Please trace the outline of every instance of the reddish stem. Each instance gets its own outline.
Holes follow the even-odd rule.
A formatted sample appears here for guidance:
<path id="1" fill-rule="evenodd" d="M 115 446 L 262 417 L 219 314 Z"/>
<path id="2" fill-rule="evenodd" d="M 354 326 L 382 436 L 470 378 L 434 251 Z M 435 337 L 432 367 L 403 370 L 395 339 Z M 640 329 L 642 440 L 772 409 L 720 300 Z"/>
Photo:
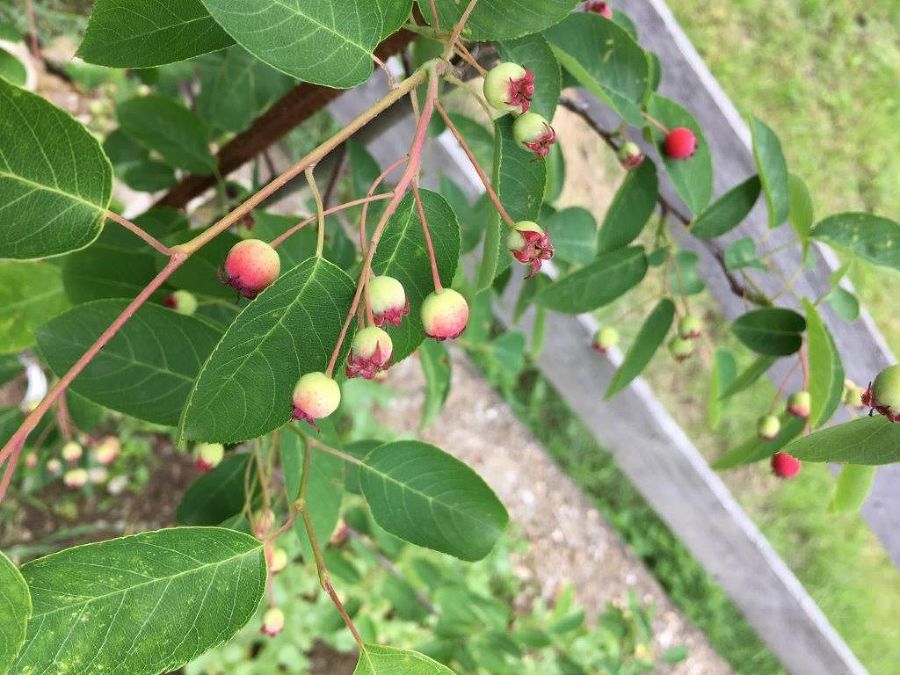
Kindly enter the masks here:
<path id="1" fill-rule="evenodd" d="M 347 209 L 355 206 L 366 205 L 370 202 L 389 199 L 394 193 L 389 192 L 376 195 L 367 195 L 367 197 L 354 200 L 330 208 L 325 210 L 322 215 L 330 215 Z M 273 248 L 277 248 L 287 239 L 301 229 L 306 226 L 317 220 L 319 216 L 311 216 L 301 221 L 271 241 L 270 244 Z"/>
<path id="2" fill-rule="evenodd" d="M 142 239 L 162 254 L 167 256 L 171 255 L 171 249 L 163 244 L 139 226 L 112 211 L 108 210 L 104 215 L 109 219 L 118 223 Z"/>
<path id="3" fill-rule="evenodd" d="M 408 160 L 408 154 L 395 161 L 376 178 L 371 185 L 367 193 L 367 198 L 374 194 L 375 191 L 386 178 L 391 173 Z M 366 254 L 366 244 L 365 240 L 366 234 L 366 225 L 368 209 L 368 198 L 363 206 L 360 221 L 360 252 L 364 258 Z"/>
<path id="4" fill-rule="evenodd" d="M 471 0 L 462 14 L 453 31 L 447 44 L 443 57 L 444 60 L 449 60 L 455 44 L 458 40 L 468 20 L 478 1 L 479 0 Z"/>
<path id="5" fill-rule="evenodd" d="M 437 265 L 436 258 L 430 231 L 420 194 L 418 180 L 414 179 L 412 182 L 412 186 L 416 207 L 423 230 L 426 246 L 429 256 L 435 291 L 439 293 L 443 290 Z"/>

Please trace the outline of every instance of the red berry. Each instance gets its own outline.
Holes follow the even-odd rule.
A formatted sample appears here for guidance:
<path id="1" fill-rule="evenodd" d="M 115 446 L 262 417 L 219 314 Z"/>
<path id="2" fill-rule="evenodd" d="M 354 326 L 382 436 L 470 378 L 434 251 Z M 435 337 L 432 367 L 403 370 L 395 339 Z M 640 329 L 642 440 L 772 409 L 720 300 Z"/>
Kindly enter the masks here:
<path id="1" fill-rule="evenodd" d="M 280 260 L 276 251 L 267 243 L 257 239 L 249 239 L 237 243 L 229 252 L 224 265 L 225 277 L 221 280 L 232 287 L 247 298 L 252 299 L 260 292 L 273 283 L 280 273 Z"/>
<path id="2" fill-rule="evenodd" d="M 671 130 L 666 137 L 664 144 L 664 153 L 671 158 L 680 160 L 689 158 L 693 156 L 698 146 L 698 142 L 696 136 L 692 130 L 684 127 L 680 127 Z"/>
<path id="3" fill-rule="evenodd" d="M 585 11 L 597 13 L 607 19 L 613 19 L 613 12 L 608 3 L 598 0 L 592 0 L 585 5 Z"/>
<path id="4" fill-rule="evenodd" d="M 771 459 L 771 468 L 775 475 L 786 480 L 792 478 L 798 474 L 801 468 L 801 463 L 799 459 L 785 452 L 776 452 Z"/>

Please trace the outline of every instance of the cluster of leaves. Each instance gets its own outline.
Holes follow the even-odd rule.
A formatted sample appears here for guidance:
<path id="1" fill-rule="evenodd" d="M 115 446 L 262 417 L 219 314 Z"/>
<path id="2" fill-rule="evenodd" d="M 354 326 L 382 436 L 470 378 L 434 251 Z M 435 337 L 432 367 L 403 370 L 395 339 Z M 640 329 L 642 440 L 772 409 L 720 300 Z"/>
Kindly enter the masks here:
<path id="1" fill-rule="evenodd" d="M 65 396 L 173 429 L 179 442 L 251 443 L 253 452 L 236 454 L 191 487 L 178 510 L 182 527 L 77 547 L 16 567 L 4 559 L 2 587 L 10 600 L 0 619 L 5 635 L 0 664 L 20 673 L 32 670 L 157 672 L 178 667 L 234 635 L 254 615 L 267 582 L 266 557 L 276 532 L 296 531 L 307 563 L 319 560 L 317 540 L 328 540 L 340 516 L 345 471 L 379 527 L 397 538 L 471 562 L 487 556 L 506 526 L 507 512 L 476 472 L 435 446 L 413 440 L 348 444 L 332 423 L 312 431 L 291 424 L 291 389 L 303 373 L 325 370 L 353 304 L 360 258 L 341 228 L 331 227 L 320 256 L 311 230 L 302 230 L 278 249 L 284 271 L 271 287 L 242 307 L 217 280 L 217 268 L 251 223 L 253 236 L 272 240 L 297 220 L 256 209 L 240 228 L 223 231 L 170 274 L 165 254 L 125 230 L 105 226 L 115 176 L 134 189 L 152 192 L 170 187 L 184 174 L 211 175 L 217 170 L 211 147 L 242 131 L 298 81 L 349 89 L 369 79 L 375 47 L 411 19 L 412 0 L 363 0 L 273 4 L 267 0 L 147 1 L 138 13 L 123 0 L 97 0 L 79 54 L 86 62 L 135 71 L 117 90 L 116 127 L 101 144 L 67 113 L 0 77 L 0 257 L 15 260 L 0 265 L 0 353 L 11 354 L 33 347 L 56 377 L 84 365 Z M 660 60 L 637 44 L 637 27 L 621 12 L 612 19 L 573 10 L 575 0 L 479 0 L 465 26 L 466 41 L 492 43 L 502 58 L 521 63 L 535 74 L 534 110 L 552 119 L 563 86 L 579 84 L 658 148 L 665 128 L 688 127 L 700 141 L 691 159 L 649 158 L 626 178 L 600 227 L 586 210 L 555 208 L 566 170 L 560 150 L 538 162 L 515 142 L 510 117 L 498 118 L 490 131 L 463 117 L 453 117 L 480 163 L 493 166 L 492 187 L 514 220 L 539 220 L 556 241 L 559 276 L 526 284 L 518 308 L 536 307 L 543 328 L 545 312 L 584 313 L 609 305 L 656 273 L 664 279 L 664 296 L 647 317 L 607 395 L 636 379 L 671 330 L 678 312 L 676 299 L 703 290 L 691 255 L 674 249 L 663 216 L 651 246 L 640 238 L 657 207 L 663 168 L 689 211 L 693 234 L 704 239 L 723 236 L 745 219 L 762 194 L 772 229 L 790 221 L 803 248 L 815 240 L 841 246 L 876 264 L 899 267 L 900 225 L 867 214 L 839 214 L 814 225 L 809 196 L 801 180 L 788 172 L 777 136 L 758 119 L 752 123 L 757 173 L 710 205 L 713 172 L 708 143 L 694 117 L 681 105 L 658 94 Z M 448 352 L 425 338 L 419 310 L 434 287 L 426 229 L 434 243 L 435 275 L 473 298 L 472 326 L 466 339 L 485 346 L 499 371 L 518 369 L 525 339 L 515 332 L 489 341 L 490 296 L 512 276 L 499 217 L 487 200 L 471 206 L 458 186 L 444 179 L 439 192 L 421 190 L 423 223 L 412 195 L 406 195 L 389 218 L 371 264 L 374 273 L 398 278 L 405 286 L 412 313 L 391 333 L 397 362 L 418 350 L 429 381 L 426 420 L 439 412 L 449 385 Z M 766 373 L 776 359 L 800 355 L 809 371 L 812 429 L 828 423 L 840 404 L 844 381 L 841 361 L 814 297 L 802 309 L 762 306 L 736 319 L 732 332 L 761 358 L 749 371 L 730 375 L 727 355 L 717 371 L 723 399 Z M 872 464 L 898 460 L 897 427 L 875 417 L 798 439 L 789 450 L 805 459 Z M 410 672 L 441 673 L 448 670 L 424 655 L 361 642 L 358 673 L 393 672 L 402 663 Z M 465 3 L 441 0 L 417 4 L 427 25 L 413 25 L 425 54 L 464 18 Z M 197 234 L 183 213 L 157 206 L 132 221 L 167 248 L 184 244 Z M 351 169 L 346 199 L 362 197 L 381 169 L 363 147 L 348 142 Z M 767 457 L 805 430 L 794 422 L 774 441 L 749 440 L 731 455 L 734 464 Z M 723 255 L 730 274 L 766 267 L 750 240 L 738 240 Z M 143 292 L 144 301 L 85 366 L 80 359 Z M 188 290 L 198 299 L 197 313 L 188 316 L 163 307 L 163 299 L 174 290 Z M 828 302 L 852 319 L 854 300 L 836 281 Z M 0 436 L 5 442 L 23 419 L 17 408 L 0 411 Z M 484 241 L 477 275 L 467 278 L 459 261 Z M 244 199 L 244 188 L 222 184 L 222 201 Z M 259 528 L 270 508 L 282 526 Z M 14 467 L 20 449 L 9 443 L 4 457 Z"/>

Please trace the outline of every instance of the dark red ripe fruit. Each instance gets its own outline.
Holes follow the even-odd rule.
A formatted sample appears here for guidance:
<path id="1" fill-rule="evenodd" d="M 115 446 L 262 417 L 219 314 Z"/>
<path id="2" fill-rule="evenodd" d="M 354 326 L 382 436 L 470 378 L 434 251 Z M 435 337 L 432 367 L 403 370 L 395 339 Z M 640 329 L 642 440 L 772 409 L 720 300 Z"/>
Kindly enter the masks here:
<path id="1" fill-rule="evenodd" d="M 592 0 L 585 5 L 585 11 L 597 13 L 607 19 L 613 19 L 613 13 L 611 8 L 608 3 L 598 0 Z"/>
<path id="2" fill-rule="evenodd" d="M 792 478 L 798 474 L 801 468 L 801 463 L 799 459 L 787 453 L 781 452 L 776 452 L 771 459 L 771 467 L 774 474 L 779 477 L 784 479 L 788 479 Z"/>
<path id="3" fill-rule="evenodd" d="M 666 155 L 671 158 L 680 160 L 689 158 L 693 156 L 698 146 L 698 142 L 696 136 L 692 130 L 683 127 L 679 127 L 671 130 L 665 139 L 663 148 Z"/>

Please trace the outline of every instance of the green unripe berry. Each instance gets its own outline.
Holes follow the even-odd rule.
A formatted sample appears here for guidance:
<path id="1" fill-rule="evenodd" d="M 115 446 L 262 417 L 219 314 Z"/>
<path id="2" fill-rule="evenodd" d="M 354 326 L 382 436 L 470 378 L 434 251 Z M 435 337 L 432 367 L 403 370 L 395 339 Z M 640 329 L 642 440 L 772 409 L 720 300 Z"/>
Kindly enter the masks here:
<path id="1" fill-rule="evenodd" d="M 511 62 L 504 62 L 493 68 L 485 77 L 483 89 L 485 98 L 491 107 L 504 113 L 510 112 L 521 113 L 527 112 L 534 92 L 534 79 L 532 74 L 522 66 Z"/>
<path id="2" fill-rule="evenodd" d="M 696 315 L 688 314 L 681 318 L 678 324 L 678 335 L 683 339 L 696 339 L 702 334 L 702 322 Z"/>
<path id="3" fill-rule="evenodd" d="M 877 375 L 870 388 L 862 398 L 865 403 L 887 417 L 893 422 L 900 422 L 900 364 L 895 364 L 884 369 Z"/>
<path id="4" fill-rule="evenodd" d="M 792 393 L 787 400 L 787 409 L 790 414 L 802 418 L 809 418 L 811 402 L 810 392 L 803 390 Z"/>
<path id="5" fill-rule="evenodd" d="M 619 341 L 619 332 L 614 327 L 606 326 L 596 332 L 593 342 L 593 348 L 597 351 L 604 354 L 617 345 Z"/>
<path id="6" fill-rule="evenodd" d="M 781 429 L 781 424 L 779 418 L 771 414 L 767 414 L 759 418 L 757 425 L 757 433 L 760 439 L 767 440 L 771 440 L 776 439 Z"/>
<path id="7" fill-rule="evenodd" d="M 693 341 L 682 338 L 678 336 L 674 336 L 668 343 L 668 349 L 673 358 L 680 362 L 685 360 L 693 354 L 694 349 L 694 345 Z"/>

